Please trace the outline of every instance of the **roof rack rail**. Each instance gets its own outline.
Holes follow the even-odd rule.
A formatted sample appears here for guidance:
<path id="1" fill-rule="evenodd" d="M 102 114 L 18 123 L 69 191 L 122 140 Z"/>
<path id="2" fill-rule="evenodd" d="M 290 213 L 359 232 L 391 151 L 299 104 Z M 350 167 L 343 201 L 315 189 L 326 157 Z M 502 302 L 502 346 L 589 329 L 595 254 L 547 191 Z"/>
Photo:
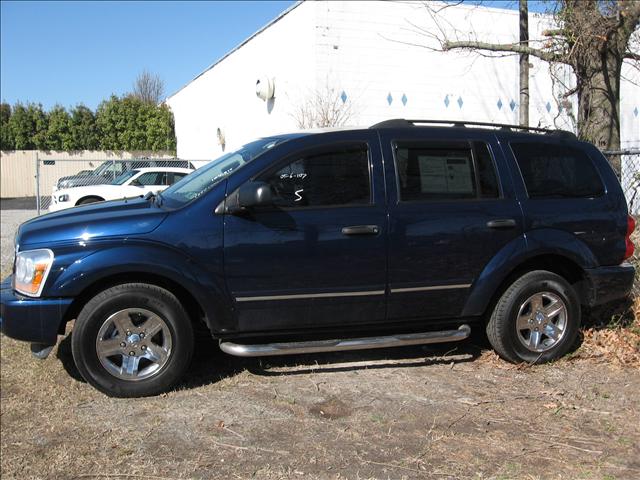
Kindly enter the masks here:
<path id="1" fill-rule="evenodd" d="M 527 131 L 559 136 L 573 139 L 577 138 L 574 133 L 563 130 L 558 130 L 535 127 L 528 127 L 519 125 L 485 122 L 450 120 L 424 120 L 402 119 L 390 119 L 373 125 L 368 128 L 399 128 L 414 127 L 421 124 L 430 125 L 446 125 L 461 128 L 468 126 L 473 126 L 497 128 L 504 130 L 514 131 Z"/>

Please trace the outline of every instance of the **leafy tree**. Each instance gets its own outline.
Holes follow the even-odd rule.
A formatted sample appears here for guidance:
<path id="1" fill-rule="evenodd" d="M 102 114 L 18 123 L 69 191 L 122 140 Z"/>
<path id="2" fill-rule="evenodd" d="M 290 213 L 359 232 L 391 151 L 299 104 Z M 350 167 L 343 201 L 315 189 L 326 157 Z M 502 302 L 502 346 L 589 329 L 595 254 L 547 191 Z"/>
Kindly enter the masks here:
<path id="1" fill-rule="evenodd" d="M 47 141 L 46 143 L 48 119 L 46 113 L 42 110 L 42 105 L 31 103 L 25 106 L 19 102 L 14 105 L 12 114 L 9 120 L 9 132 L 13 136 L 15 149 L 23 150 L 42 149 L 47 149 Z"/>
<path id="2" fill-rule="evenodd" d="M 56 105 L 47 114 L 40 104 L 28 104 L 16 103 L 12 109 L 8 104 L 1 104 L 1 148 L 27 150 L 39 149 L 64 150 L 91 150 L 100 148 L 112 150 L 168 150 L 175 151 L 176 145 L 173 115 L 167 106 L 150 103 L 133 96 L 119 97 L 115 95 L 100 104 L 95 115 L 89 108 L 81 104 L 73 108 L 70 113 L 62 106 Z"/>
<path id="3" fill-rule="evenodd" d="M 74 149 L 73 138 L 71 132 L 71 117 L 64 107 L 57 105 L 52 108 L 48 115 L 48 125 L 46 137 L 46 144 L 49 150 L 63 150 L 68 151 Z"/>
<path id="4" fill-rule="evenodd" d="M 173 115 L 166 106 L 159 106 L 141 100 L 133 96 L 118 97 L 113 95 L 109 100 L 102 102 L 97 111 L 97 124 L 100 131 L 101 148 L 113 150 L 155 150 L 166 149 L 175 150 L 176 143 L 174 130 Z"/>
<path id="5" fill-rule="evenodd" d="M 11 115 L 11 106 L 4 102 L 0 104 L 0 150 L 12 150 L 15 148 L 14 139 L 11 131 L 9 127 L 9 123 Z"/>
<path id="6" fill-rule="evenodd" d="M 150 116 L 147 121 L 147 145 L 150 150 L 166 150 L 175 152 L 176 148 L 176 141 L 174 121 L 173 115 L 167 105 L 161 105 L 153 108 Z"/>
<path id="7" fill-rule="evenodd" d="M 71 142 L 71 150 L 93 150 L 98 149 L 100 144 L 98 128 L 96 122 L 96 118 L 93 112 L 83 104 L 79 104 L 71 110 L 70 126 Z"/>
<path id="8" fill-rule="evenodd" d="M 27 108 L 27 112 L 34 128 L 33 141 L 35 148 L 43 150 L 47 149 L 48 114 L 43 109 L 41 104 L 30 103 Z"/>

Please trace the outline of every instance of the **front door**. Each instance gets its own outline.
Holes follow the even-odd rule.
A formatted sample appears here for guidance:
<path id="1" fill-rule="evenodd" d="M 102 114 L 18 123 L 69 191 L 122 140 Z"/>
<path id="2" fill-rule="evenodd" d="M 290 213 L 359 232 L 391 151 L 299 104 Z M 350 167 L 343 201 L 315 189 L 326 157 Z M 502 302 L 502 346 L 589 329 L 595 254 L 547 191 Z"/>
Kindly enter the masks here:
<path id="1" fill-rule="evenodd" d="M 349 141 L 298 152 L 278 161 L 253 179 L 270 184 L 274 201 L 273 208 L 248 211 L 245 215 L 226 215 L 224 230 L 225 274 L 230 292 L 234 296 L 239 331 L 291 330 L 372 323 L 385 321 L 386 293 L 386 215 L 384 183 L 378 138 L 369 131 Z"/>
<path id="2" fill-rule="evenodd" d="M 387 174 L 396 178 L 395 187 L 389 196 L 390 227 L 389 234 L 389 288 L 388 315 L 390 321 L 455 318 L 461 315 L 470 291 L 483 270 L 501 249 L 522 234 L 522 213 L 509 182 L 502 182 L 509 174 L 494 136 L 489 132 L 465 133 L 463 141 L 453 131 L 445 132 L 417 128 L 414 132 L 395 134 L 386 131 L 382 136 Z"/>

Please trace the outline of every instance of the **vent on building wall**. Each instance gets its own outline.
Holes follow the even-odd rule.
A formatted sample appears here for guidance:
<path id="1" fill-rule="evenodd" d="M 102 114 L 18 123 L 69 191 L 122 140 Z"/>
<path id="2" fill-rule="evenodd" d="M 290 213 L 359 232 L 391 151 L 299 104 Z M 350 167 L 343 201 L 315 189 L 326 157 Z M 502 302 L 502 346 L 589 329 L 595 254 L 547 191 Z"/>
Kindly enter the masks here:
<path id="1" fill-rule="evenodd" d="M 226 144 L 226 140 L 224 132 L 219 128 L 217 128 L 217 133 L 218 143 L 221 147 L 222 151 L 224 152 Z"/>
<path id="2" fill-rule="evenodd" d="M 274 80 L 270 78 L 264 77 L 256 80 L 256 95 L 264 101 L 274 98 L 275 88 Z"/>

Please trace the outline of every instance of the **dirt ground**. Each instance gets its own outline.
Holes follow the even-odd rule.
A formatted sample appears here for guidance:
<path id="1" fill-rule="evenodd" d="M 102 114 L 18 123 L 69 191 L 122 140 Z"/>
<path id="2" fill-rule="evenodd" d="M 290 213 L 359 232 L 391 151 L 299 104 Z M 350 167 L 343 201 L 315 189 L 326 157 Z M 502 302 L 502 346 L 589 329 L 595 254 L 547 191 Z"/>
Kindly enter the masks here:
<path id="1" fill-rule="evenodd" d="M 261 361 L 237 359 L 212 349 L 202 348 L 184 384 L 177 390 L 155 398 L 124 400 L 107 398 L 83 382 L 74 368 L 68 335 L 46 362 L 33 359 L 25 345 L 3 337 L 1 345 L 1 465 L 3 478 L 163 478 L 167 479 L 234 478 L 404 479 L 408 478 L 479 479 L 543 478 L 590 479 L 640 479 L 640 372 L 635 368 L 618 366 L 603 360 L 574 358 L 543 366 L 514 366 L 469 343 L 447 352 L 446 346 L 273 358 Z"/>
<path id="2" fill-rule="evenodd" d="M 617 326 L 586 332 L 584 345 L 560 362 L 541 366 L 512 365 L 497 359 L 480 338 L 462 344 L 258 359 L 239 359 L 222 354 L 214 343 L 201 345 L 185 382 L 176 390 L 154 398 L 126 400 L 108 398 L 86 384 L 75 369 L 70 350 L 70 331 L 46 361 L 32 359 L 27 344 L 0 337 L 0 470 L 3 479 L 246 479 L 628 479 L 640 479 L 640 370 L 637 363 L 620 362 L 610 349 Z M 637 337 L 624 348 L 638 349 Z"/>

